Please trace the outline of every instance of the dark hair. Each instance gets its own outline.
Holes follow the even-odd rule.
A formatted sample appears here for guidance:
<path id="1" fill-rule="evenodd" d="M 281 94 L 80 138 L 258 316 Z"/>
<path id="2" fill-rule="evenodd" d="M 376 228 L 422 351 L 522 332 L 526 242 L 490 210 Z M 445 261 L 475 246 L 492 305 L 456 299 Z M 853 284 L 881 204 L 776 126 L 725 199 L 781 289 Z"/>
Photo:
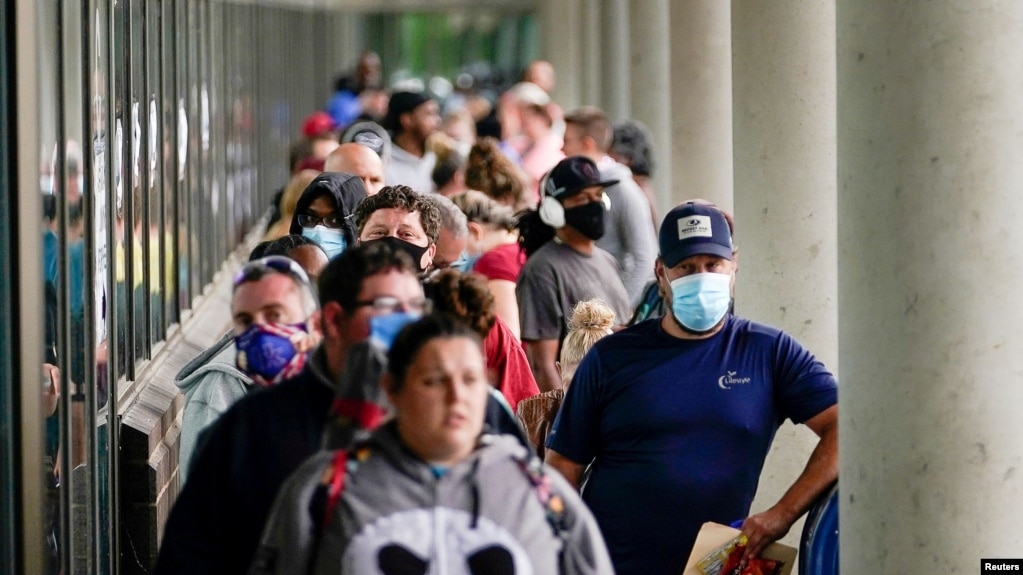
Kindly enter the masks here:
<path id="1" fill-rule="evenodd" d="M 478 190 L 504 204 L 515 207 L 524 201 L 525 187 L 519 168 L 501 151 L 497 139 L 487 137 L 479 140 L 471 147 L 465 169 L 465 183 L 468 188 Z"/>
<path id="2" fill-rule="evenodd" d="M 495 300 L 487 285 L 487 280 L 484 276 L 473 273 L 464 274 L 452 269 L 445 269 L 432 276 L 424 286 L 425 296 L 432 301 L 434 311 L 449 315 L 466 324 L 478 334 L 481 339 L 485 339 L 496 321 Z"/>
<path id="3" fill-rule="evenodd" d="M 248 259 L 250 262 L 255 260 L 260 259 L 268 255 L 266 252 L 267 248 L 275 241 L 273 240 L 267 240 L 259 243 L 253 248 Z"/>
<path id="4" fill-rule="evenodd" d="M 274 255 L 278 255 L 290 257 L 290 253 L 297 248 L 305 246 L 312 246 L 322 250 L 318 244 L 310 238 L 296 234 L 289 234 L 271 241 L 264 249 L 264 256 Z"/>
<path id="5" fill-rule="evenodd" d="M 445 148 L 436 153 L 437 159 L 431 174 L 431 178 L 435 186 L 439 189 L 451 182 L 454 178 L 459 169 L 465 169 L 466 161 L 456 150 L 449 148 Z"/>
<path id="6" fill-rule="evenodd" d="M 581 129 L 584 135 L 593 138 L 599 150 L 605 151 L 609 150 L 612 142 L 612 128 L 610 120 L 604 112 L 595 106 L 584 106 L 566 115 L 564 119 L 566 125 L 576 125 Z"/>
<path id="7" fill-rule="evenodd" d="M 623 159 L 625 163 L 635 175 L 648 177 L 652 175 L 656 165 L 654 158 L 650 133 L 645 125 L 635 120 L 626 120 L 615 125 L 613 132 L 613 141 L 611 145 L 611 152 Z"/>
<path id="8" fill-rule="evenodd" d="M 383 187 L 378 193 L 363 200 L 355 208 L 354 213 L 357 229 L 359 235 L 372 213 L 380 209 L 399 208 L 409 212 L 418 212 L 422 226 L 431 243 L 436 243 L 439 237 L 440 227 L 440 212 L 436 205 L 408 186 L 401 185 Z"/>
<path id="9" fill-rule="evenodd" d="M 529 257 L 544 245 L 555 237 L 555 229 L 542 221 L 537 210 L 530 210 L 519 213 L 517 224 L 519 231 L 519 242 L 527 257 Z"/>
<path id="10" fill-rule="evenodd" d="M 364 280 L 382 272 L 394 269 L 415 276 L 417 272 L 410 257 L 406 253 L 394 249 L 382 242 L 373 242 L 368 244 L 351 247 L 329 262 L 319 278 L 318 287 L 321 308 L 330 302 L 336 302 L 347 311 L 355 309 L 358 296 L 361 291 Z"/>
<path id="11" fill-rule="evenodd" d="M 404 386 L 408 371 L 421 349 L 432 340 L 440 338 L 445 339 L 463 337 L 470 339 L 479 347 L 482 355 L 482 341 L 478 334 L 465 324 L 445 314 L 430 314 L 408 325 L 399 332 L 388 353 L 388 362 L 387 371 L 394 378 L 390 392 L 395 393 L 400 393 Z"/>

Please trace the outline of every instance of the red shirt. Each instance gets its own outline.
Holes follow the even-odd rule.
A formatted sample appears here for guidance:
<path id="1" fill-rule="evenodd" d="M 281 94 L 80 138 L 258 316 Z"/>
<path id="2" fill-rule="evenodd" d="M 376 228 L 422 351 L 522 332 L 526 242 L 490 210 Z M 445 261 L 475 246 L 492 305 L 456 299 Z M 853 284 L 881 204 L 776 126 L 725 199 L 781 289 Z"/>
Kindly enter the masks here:
<path id="1" fill-rule="evenodd" d="M 484 349 L 488 369 L 495 387 L 503 394 L 514 413 L 519 401 L 538 394 L 539 390 L 534 377 L 529 367 L 525 353 L 520 343 L 513 335 L 505 322 L 498 317 L 494 325 L 489 332 L 484 342 Z"/>
<path id="2" fill-rule="evenodd" d="M 484 276 L 489 280 L 507 280 L 513 282 L 517 282 L 519 274 L 526 261 L 525 253 L 517 243 L 502 245 L 483 254 L 473 267 L 473 271 Z"/>

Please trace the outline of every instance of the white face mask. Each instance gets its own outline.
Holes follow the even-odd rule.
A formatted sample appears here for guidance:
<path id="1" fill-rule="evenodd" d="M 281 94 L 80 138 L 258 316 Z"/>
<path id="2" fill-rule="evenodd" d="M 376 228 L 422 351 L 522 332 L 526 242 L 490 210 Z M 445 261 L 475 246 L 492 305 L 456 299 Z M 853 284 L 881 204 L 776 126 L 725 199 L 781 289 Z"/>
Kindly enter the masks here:
<path id="1" fill-rule="evenodd" d="M 693 332 L 705 332 L 715 327 L 722 319 L 728 311 L 731 301 L 730 287 L 732 274 L 707 273 L 690 274 L 670 282 L 672 297 L 672 313 L 678 322 Z"/>

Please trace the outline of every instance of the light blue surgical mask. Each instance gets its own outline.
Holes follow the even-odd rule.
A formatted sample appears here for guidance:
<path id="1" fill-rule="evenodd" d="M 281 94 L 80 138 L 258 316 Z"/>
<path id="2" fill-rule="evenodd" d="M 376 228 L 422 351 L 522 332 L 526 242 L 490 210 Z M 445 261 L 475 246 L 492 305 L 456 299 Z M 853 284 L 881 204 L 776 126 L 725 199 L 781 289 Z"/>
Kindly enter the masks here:
<path id="1" fill-rule="evenodd" d="M 705 332 L 716 326 L 728 311 L 731 300 L 730 288 L 731 274 L 708 273 L 690 274 L 670 282 L 672 297 L 672 311 L 675 318 L 686 328 L 694 332 Z"/>
<path id="2" fill-rule="evenodd" d="M 463 273 L 468 273 L 472 271 L 477 261 L 481 258 L 482 254 L 469 255 L 467 251 L 463 251 L 461 257 L 457 261 L 453 263 L 451 267 L 458 270 Z"/>
<path id="3" fill-rule="evenodd" d="M 312 228 L 302 228 L 302 235 L 316 242 L 323 250 L 327 256 L 328 260 L 332 260 L 345 251 L 347 244 L 342 230 L 329 228 L 322 225 L 318 225 Z"/>
<path id="4" fill-rule="evenodd" d="M 390 349 L 397 335 L 404 327 L 420 318 L 422 314 L 411 312 L 392 312 L 392 313 L 374 316 L 370 317 L 370 339 L 375 341 L 386 349 Z"/>

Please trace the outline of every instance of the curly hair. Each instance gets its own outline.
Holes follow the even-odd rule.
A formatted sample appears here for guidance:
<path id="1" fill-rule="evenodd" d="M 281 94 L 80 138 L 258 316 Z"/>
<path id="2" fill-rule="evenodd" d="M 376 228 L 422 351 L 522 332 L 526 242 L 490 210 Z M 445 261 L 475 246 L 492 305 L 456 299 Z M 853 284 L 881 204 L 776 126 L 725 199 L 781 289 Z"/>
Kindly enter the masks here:
<path id="1" fill-rule="evenodd" d="M 473 273 L 464 274 L 452 269 L 445 269 L 432 277 L 424 286 L 425 295 L 432 300 L 434 311 L 452 316 L 465 323 L 484 340 L 496 321 L 495 301 L 487 285 L 487 280 L 484 276 Z"/>
<path id="2" fill-rule="evenodd" d="M 470 150 L 465 169 L 465 183 L 468 188 L 481 191 L 498 201 L 517 209 L 521 207 L 525 200 L 525 181 L 518 167 L 502 153 L 496 139 L 487 137 L 476 142 Z"/>
<path id="3" fill-rule="evenodd" d="M 356 206 L 354 213 L 358 234 L 361 235 L 363 229 L 372 213 L 380 209 L 398 208 L 413 213 L 418 212 L 422 226 L 431 243 L 435 244 L 438 240 L 441 224 L 441 218 L 439 210 L 435 203 L 428 200 L 420 193 L 405 185 L 396 185 L 383 187 L 378 193 L 363 200 Z"/>

